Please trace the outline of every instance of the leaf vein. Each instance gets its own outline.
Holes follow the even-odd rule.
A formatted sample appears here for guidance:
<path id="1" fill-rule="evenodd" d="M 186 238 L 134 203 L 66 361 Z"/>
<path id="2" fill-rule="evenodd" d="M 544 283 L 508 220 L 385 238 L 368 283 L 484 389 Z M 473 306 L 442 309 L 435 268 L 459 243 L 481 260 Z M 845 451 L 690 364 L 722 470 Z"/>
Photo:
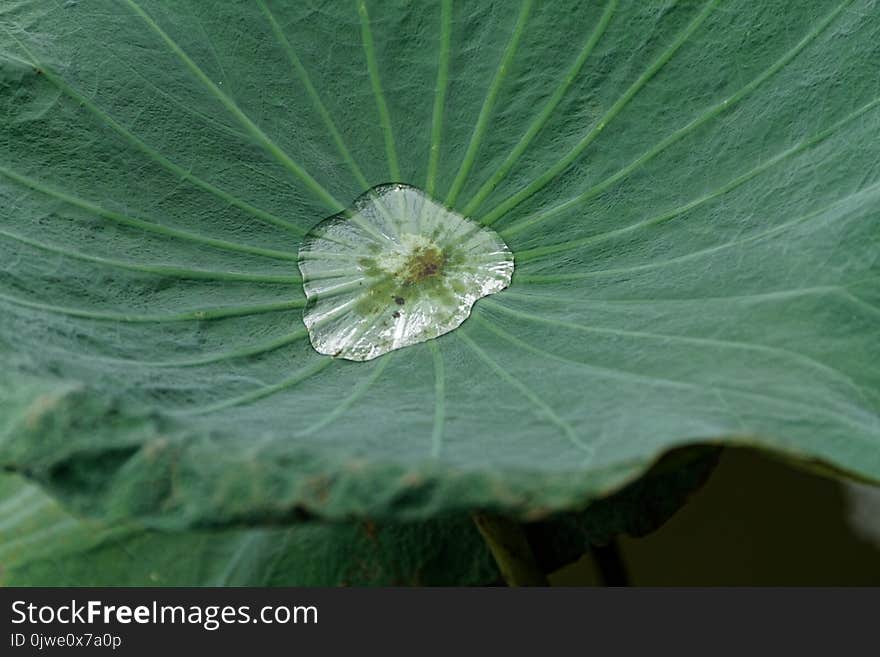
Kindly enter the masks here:
<path id="1" fill-rule="evenodd" d="M 383 130 L 386 154 L 388 160 L 390 174 L 393 181 L 400 181 L 401 177 L 397 153 L 389 111 L 382 87 L 375 51 L 375 46 L 370 25 L 370 20 L 364 0 L 358 0 L 358 10 L 361 26 L 361 32 L 366 61 L 372 89 Z"/>
<path id="2" fill-rule="evenodd" d="M 645 85 L 672 57 L 675 53 L 697 29 L 716 6 L 720 0 L 708 0 L 700 12 L 672 43 L 615 102 L 592 129 L 559 162 L 548 169 L 534 181 L 499 204 L 479 220 L 483 225 L 491 225 L 515 207 L 538 192 L 569 167 Z"/>
<path id="3" fill-rule="evenodd" d="M 600 242 L 650 226 L 660 224 L 680 216 L 710 201 L 726 194 L 788 158 L 798 154 L 820 143 L 833 135 L 840 129 L 862 115 L 880 105 L 880 96 L 864 105 L 828 128 L 777 154 L 712 191 L 664 214 L 619 228 L 585 238 L 521 251 L 518 255 L 519 262 L 527 262 L 548 255 L 569 251 L 576 248 Z M 501 235 L 506 235 L 505 231 L 501 231 Z"/>
<path id="4" fill-rule="evenodd" d="M 446 198 L 445 204 L 450 207 L 454 207 L 457 198 L 466 181 L 467 177 L 474 162 L 487 127 L 496 98 L 505 79 L 525 28 L 532 5 L 532 0 L 523 0 L 521 4 L 519 14 L 511 35 L 478 116 L 477 121 L 462 162 Z"/>
<path id="5" fill-rule="evenodd" d="M 539 411 L 539 415 L 549 419 L 577 449 L 592 455 L 592 449 L 588 444 L 584 443 L 571 426 L 564 420 L 545 402 L 529 388 L 494 360 L 470 338 L 458 331 L 454 333 L 470 347 L 473 352 L 501 378 L 521 393 Z"/>
<path id="6" fill-rule="evenodd" d="M 609 0 L 599 21 L 589 36 L 580 53 L 540 113 L 529 127 L 511 152 L 494 173 L 479 189 L 463 209 L 463 214 L 469 216 L 476 211 L 489 195 L 506 176 L 533 140 L 548 122 L 557 107 L 579 74 L 584 64 L 605 31 L 619 0 Z"/>
<path id="7" fill-rule="evenodd" d="M 286 153 L 257 126 L 237 105 L 229 96 L 225 94 L 183 50 L 134 0 L 123 0 L 165 44 L 170 50 L 206 88 L 242 125 L 252 137 L 274 158 L 304 183 L 309 190 L 335 211 L 340 211 L 345 207 L 338 201 L 299 164 Z"/>
<path id="8" fill-rule="evenodd" d="M 844 8 L 850 4 L 853 0 L 846 0 L 831 12 L 813 29 L 779 59 L 739 90 L 707 110 L 701 115 L 686 125 L 670 134 L 634 160 L 629 164 L 581 194 L 552 208 L 545 212 L 526 217 L 505 229 L 504 234 L 510 236 L 534 224 L 556 215 L 570 208 L 577 206 L 601 193 L 645 164 L 666 149 L 712 119 L 733 107 L 783 68 L 827 28 Z"/>

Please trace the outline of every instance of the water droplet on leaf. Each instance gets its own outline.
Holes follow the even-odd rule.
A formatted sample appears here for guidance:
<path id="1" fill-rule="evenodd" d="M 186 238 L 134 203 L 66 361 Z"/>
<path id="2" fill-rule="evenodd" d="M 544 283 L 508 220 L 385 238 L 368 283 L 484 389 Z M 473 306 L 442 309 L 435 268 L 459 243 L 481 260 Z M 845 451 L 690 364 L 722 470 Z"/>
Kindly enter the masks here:
<path id="1" fill-rule="evenodd" d="M 356 200 L 351 208 L 316 225 L 305 238 L 299 253 L 299 265 L 308 302 L 303 314 L 313 347 L 322 354 L 358 361 L 370 360 L 395 349 L 422 342 L 456 329 L 468 316 L 475 301 L 509 286 L 514 267 L 513 255 L 498 234 L 437 203 L 416 187 L 400 184 L 376 186 Z"/>

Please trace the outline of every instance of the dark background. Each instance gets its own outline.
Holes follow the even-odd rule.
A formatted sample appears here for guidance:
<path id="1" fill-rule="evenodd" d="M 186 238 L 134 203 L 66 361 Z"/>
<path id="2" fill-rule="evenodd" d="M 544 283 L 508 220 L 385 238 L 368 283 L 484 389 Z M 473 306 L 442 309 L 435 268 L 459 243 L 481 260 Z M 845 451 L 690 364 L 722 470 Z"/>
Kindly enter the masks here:
<path id="1" fill-rule="evenodd" d="M 624 538 L 619 542 L 633 585 L 880 585 L 880 547 L 859 536 L 848 524 L 849 509 L 844 485 L 834 480 L 800 471 L 751 450 L 731 450 L 724 452 L 716 469 L 707 482 L 673 518 L 657 531 L 643 538 Z M 591 585 L 597 583 L 593 560 L 589 555 L 553 574 L 550 581 L 555 585 Z"/>

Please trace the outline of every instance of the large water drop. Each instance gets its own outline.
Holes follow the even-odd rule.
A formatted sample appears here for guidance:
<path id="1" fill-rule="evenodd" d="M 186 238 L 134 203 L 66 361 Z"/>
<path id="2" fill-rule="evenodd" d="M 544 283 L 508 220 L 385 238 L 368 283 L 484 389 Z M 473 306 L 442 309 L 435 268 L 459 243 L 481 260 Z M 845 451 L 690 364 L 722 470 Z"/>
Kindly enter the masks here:
<path id="1" fill-rule="evenodd" d="M 369 360 L 396 349 L 435 338 L 460 326 L 478 299 L 508 287 L 514 268 L 512 253 L 498 234 L 438 204 L 417 188 L 397 183 L 375 187 L 356 200 L 351 208 L 317 224 L 307 236 L 299 252 L 299 265 L 308 302 L 303 316 L 313 346 L 319 353 L 357 361 Z"/>

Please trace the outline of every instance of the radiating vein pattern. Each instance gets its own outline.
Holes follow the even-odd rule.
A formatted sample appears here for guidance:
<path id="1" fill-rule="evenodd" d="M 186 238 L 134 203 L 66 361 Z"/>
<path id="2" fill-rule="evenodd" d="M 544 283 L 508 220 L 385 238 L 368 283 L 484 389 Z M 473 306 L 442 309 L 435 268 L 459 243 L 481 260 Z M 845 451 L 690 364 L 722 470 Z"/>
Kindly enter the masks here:
<path id="1" fill-rule="evenodd" d="M 462 162 L 458 169 L 458 173 L 446 197 L 445 202 L 447 206 L 454 206 L 460 192 L 474 163 L 475 158 L 486 130 L 498 92 L 505 79 L 521 38 L 526 27 L 532 4 L 532 0 L 522 0 L 520 12 L 509 41 L 506 47 L 481 109 Z"/>
<path id="2" fill-rule="evenodd" d="M 718 0 L 708 0 L 703 9 L 645 71 L 617 100 L 586 135 L 558 162 L 552 166 L 534 182 L 501 203 L 481 218 L 481 224 L 490 225 L 499 219 L 528 197 L 536 193 L 571 165 L 574 161 L 599 135 L 627 104 L 668 61 L 685 42 L 700 26 L 718 3 Z"/>
<path id="3" fill-rule="evenodd" d="M 717 189 L 710 192 L 679 207 L 655 217 L 648 218 L 628 226 L 578 240 L 570 241 L 563 244 L 554 244 L 521 252 L 521 260 L 526 261 L 549 254 L 563 252 L 588 244 L 592 244 L 677 218 L 699 206 L 719 197 L 744 184 L 788 158 L 799 154 L 805 150 L 815 146 L 833 135 L 853 121 L 865 114 L 880 107 L 880 97 L 877 97 L 826 129 L 805 139 L 800 143 L 780 153 L 775 154 L 751 169 L 735 177 Z"/>
<path id="4" fill-rule="evenodd" d="M 340 208 L 342 204 L 338 201 L 325 189 L 299 164 L 286 153 L 257 126 L 204 72 L 156 22 L 133 0 L 123 0 L 129 6 L 183 63 L 202 84 L 206 87 L 255 139 L 264 148 L 320 198 L 332 209 Z"/>
<path id="5" fill-rule="evenodd" d="M 466 205 L 463 210 L 465 214 L 469 215 L 476 211 L 486 198 L 507 174 L 526 150 L 531 142 L 544 127 L 580 72 L 608 25 L 617 4 L 617 0 L 609 0 L 607 5 L 596 26 L 591 32 L 575 61 L 545 106 L 510 153 L 487 181 L 480 188 Z"/>
<path id="6" fill-rule="evenodd" d="M 638 2 L 631 0 L 344 2 L 107 0 L 40 2 L 4 2 L 0 20 L 0 464 L 61 492 L 88 481 L 68 503 L 88 515 L 138 516 L 166 527 L 288 521 L 302 513 L 335 520 L 369 517 L 412 520 L 488 507 L 524 519 L 580 507 L 630 481 L 668 450 L 700 442 L 749 444 L 880 481 L 880 214 L 880 16 L 873 0 Z M 26 490 L 0 505 L 0 523 L 23 534 L 9 549 L 28 550 L 67 531 L 63 523 L 40 532 L 24 531 L 27 519 L 45 513 L 42 498 Z M 242 540 L 220 581 L 230 581 L 253 546 Z"/>
<path id="7" fill-rule="evenodd" d="M 578 196 L 537 215 L 525 217 L 502 231 L 505 236 L 510 236 L 539 222 L 578 206 L 609 188 L 615 183 L 645 164 L 664 150 L 695 130 L 704 123 L 713 119 L 721 113 L 732 109 L 741 100 L 780 70 L 827 28 L 846 6 L 852 3 L 847 0 L 832 11 L 809 33 L 772 65 L 736 92 L 717 103 L 688 124 L 670 134 L 623 168 Z"/>

